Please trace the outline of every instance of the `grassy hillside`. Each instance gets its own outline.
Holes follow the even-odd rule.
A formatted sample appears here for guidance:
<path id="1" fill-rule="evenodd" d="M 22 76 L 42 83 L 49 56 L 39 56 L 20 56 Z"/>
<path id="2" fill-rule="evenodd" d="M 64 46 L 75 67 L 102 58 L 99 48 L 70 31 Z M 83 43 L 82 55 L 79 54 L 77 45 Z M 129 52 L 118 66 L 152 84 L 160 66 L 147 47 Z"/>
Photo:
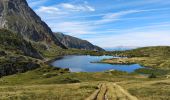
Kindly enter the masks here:
<path id="1" fill-rule="evenodd" d="M 148 47 L 140 48 L 132 50 L 122 51 L 118 51 L 112 52 L 115 54 L 117 54 L 121 56 L 136 57 L 164 57 L 162 58 L 170 57 L 170 47 L 168 46 L 157 46 L 153 47 Z"/>
<path id="2" fill-rule="evenodd" d="M 33 47 L 30 42 L 25 41 L 22 36 L 16 33 L 14 33 L 10 31 L 4 29 L 0 29 L 0 44 L 1 48 L 0 49 L 6 51 L 6 52 L 10 52 L 14 54 L 17 54 L 24 55 L 36 58 L 41 58 L 41 56 Z"/>
<path id="3" fill-rule="evenodd" d="M 170 74 L 170 47 L 166 46 L 159 46 L 157 47 L 147 47 L 135 49 L 134 50 L 122 51 L 112 52 L 113 55 L 122 56 L 126 57 L 128 58 L 111 59 L 109 59 L 101 61 L 102 63 L 119 64 L 139 64 L 147 68 L 144 68 L 136 70 L 136 72 L 142 73 L 145 74 L 151 74 L 153 73 L 157 75 L 163 75 Z"/>
<path id="4" fill-rule="evenodd" d="M 26 72 L 26 71 L 34 69 L 40 67 L 40 59 L 42 58 L 41 56 L 33 47 L 30 42 L 25 41 L 21 35 L 8 31 L 9 30 L 0 29 L 0 77 L 5 75 L 9 75 L 17 73 Z"/>

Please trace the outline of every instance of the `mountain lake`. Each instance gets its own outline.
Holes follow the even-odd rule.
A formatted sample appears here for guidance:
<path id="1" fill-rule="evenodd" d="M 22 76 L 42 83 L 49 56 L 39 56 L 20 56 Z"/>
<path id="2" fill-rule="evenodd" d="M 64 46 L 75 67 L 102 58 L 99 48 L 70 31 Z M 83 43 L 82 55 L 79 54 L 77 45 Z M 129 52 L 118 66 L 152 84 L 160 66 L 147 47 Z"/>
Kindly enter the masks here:
<path id="1" fill-rule="evenodd" d="M 81 55 L 70 55 L 68 56 L 64 56 L 64 57 L 53 62 L 52 65 L 56 67 L 67 68 L 69 68 L 71 72 L 100 72 L 110 70 L 114 70 L 130 72 L 134 72 L 137 69 L 142 68 L 144 67 L 138 64 L 124 65 L 111 64 L 99 63 L 91 63 L 94 62 L 98 62 L 102 60 L 103 59 L 107 59 L 116 58 L 112 56 L 97 56 Z"/>

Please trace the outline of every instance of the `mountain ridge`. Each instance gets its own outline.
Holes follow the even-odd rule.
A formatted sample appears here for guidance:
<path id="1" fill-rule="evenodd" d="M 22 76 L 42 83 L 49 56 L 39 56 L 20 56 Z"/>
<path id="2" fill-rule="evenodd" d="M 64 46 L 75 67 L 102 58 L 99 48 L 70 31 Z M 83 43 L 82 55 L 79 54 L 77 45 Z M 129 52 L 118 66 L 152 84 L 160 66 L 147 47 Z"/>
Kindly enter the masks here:
<path id="1" fill-rule="evenodd" d="M 66 35 L 60 32 L 55 32 L 54 34 L 59 41 L 67 47 L 70 48 L 80 49 L 85 50 L 100 51 L 105 51 L 105 50 L 95 45 L 94 45 L 88 41 L 87 40 L 83 40 L 79 38 L 68 35 Z"/>

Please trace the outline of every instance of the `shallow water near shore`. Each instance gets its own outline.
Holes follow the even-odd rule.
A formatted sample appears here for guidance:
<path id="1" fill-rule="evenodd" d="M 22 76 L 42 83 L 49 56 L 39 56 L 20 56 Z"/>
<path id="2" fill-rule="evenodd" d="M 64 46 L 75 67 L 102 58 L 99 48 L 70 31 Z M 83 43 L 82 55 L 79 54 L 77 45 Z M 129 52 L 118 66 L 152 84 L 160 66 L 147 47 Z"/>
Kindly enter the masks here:
<path id="1" fill-rule="evenodd" d="M 71 72 L 100 72 L 108 70 L 116 70 L 129 72 L 133 72 L 137 69 L 142 68 L 144 67 L 139 65 L 139 64 L 123 65 L 115 65 L 111 64 L 97 63 L 90 63 L 93 62 L 97 62 L 103 59 L 105 59 L 116 58 L 112 56 L 97 56 L 81 55 L 72 55 L 70 56 L 64 56 L 64 57 L 53 62 L 52 65 L 58 67 L 65 68 L 69 68 Z"/>

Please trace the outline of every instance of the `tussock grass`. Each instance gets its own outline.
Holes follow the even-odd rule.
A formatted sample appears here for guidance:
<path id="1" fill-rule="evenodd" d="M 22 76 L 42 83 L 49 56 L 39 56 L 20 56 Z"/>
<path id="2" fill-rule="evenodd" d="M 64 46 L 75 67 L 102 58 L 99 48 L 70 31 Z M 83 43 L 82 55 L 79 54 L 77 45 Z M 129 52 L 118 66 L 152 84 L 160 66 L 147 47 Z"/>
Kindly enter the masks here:
<path id="1" fill-rule="evenodd" d="M 142 81 L 144 80 L 139 81 L 138 79 L 138 81 L 122 82 L 121 85 L 122 86 L 126 89 L 133 95 L 134 95 L 140 99 L 141 100 L 169 100 L 170 98 L 170 80 L 168 79 L 162 79 L 164 80 L 158 79 L 160 80 L 156 79 L 152 79 L 154 80 Z"/>
<path id="2" fill-rule="evenodd" d="M 92 86 L 96 84 L 94 83 L 78 83 L 76 84 L 66 84 L 44 85 L 38 85 L 14 86 L 1 86 L 0 89 L 0 100 L 81 100 L 91 94 L 95 89 L 96 88 L 80 88 L 83 87 L 89 86 L 94 87 Z"/>

